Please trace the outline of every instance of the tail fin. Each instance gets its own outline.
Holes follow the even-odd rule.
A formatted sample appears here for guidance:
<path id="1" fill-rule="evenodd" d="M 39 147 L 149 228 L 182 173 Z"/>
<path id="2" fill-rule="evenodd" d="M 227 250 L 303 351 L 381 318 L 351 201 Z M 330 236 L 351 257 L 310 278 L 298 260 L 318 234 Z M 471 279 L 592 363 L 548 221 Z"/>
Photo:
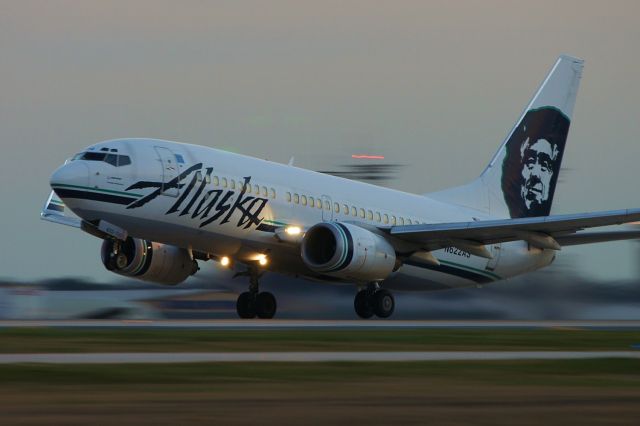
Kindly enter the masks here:
<path id="1" fill-rule="evenodd" d="M 583 66 L 583 61 L 566 55 L 561 55 L 541 85 L 504 142 L 480 177 L 466 185 L 427 195 L 433 198 L 485 211 L 493 216 L 511 218 L 549 215 L 552 203 Z"/>

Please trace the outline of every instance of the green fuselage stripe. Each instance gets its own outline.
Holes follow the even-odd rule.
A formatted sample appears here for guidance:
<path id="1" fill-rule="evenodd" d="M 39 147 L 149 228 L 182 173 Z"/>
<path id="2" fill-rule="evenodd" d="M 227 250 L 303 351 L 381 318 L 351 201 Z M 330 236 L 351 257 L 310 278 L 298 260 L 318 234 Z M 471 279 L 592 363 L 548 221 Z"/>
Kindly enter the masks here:
<path id="1" fill-rule="evenodd" d="M 450 266 L 484 275 L 495 280 L 502 280 L 502 277 L 488 271 L 479 269 L 465 265 L 440 259 L 437 260 L 441 263 Z"/>

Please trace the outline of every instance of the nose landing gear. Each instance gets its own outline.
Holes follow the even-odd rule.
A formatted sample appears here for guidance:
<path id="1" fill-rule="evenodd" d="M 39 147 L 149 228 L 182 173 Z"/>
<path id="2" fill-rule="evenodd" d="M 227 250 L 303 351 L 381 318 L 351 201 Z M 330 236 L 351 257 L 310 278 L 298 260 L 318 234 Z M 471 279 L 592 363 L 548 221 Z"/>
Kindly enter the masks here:
<path id="1" fill-rule="evenodd" d="M 368 285 L 365 289 L 358 291 L 354 300 L 354 307 L 358 316 L 364 319 L 371 318 L 374 314 L 381 318 L 387 318 L 391 316 L 395 307 L 395 302 L 393 296 L 390 291 L 380 288 L 378 283 L 373 283 Z"/>

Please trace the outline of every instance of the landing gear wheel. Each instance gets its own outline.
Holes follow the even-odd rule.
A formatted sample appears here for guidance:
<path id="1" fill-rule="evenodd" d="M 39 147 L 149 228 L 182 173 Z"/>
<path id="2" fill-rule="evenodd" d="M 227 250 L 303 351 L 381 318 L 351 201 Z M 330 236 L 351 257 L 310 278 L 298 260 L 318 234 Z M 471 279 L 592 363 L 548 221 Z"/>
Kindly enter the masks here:
<path id="1" fill-rule="evenodd" d="M 356 294 L 354 301 L 354 307 L 356 312 L 358 316 L 364 319 L 367 319 L 372 317 L 374 313 L 374 309 L 371 303 L 371 299 L 369 295 L 369 292 L 365 290 L 361 290 Z"/>
<path id="2" fill-rule="evenodd" d="M 372 299 L 373 310 L 378 317 L 383 318 L 387 318 L 393 314 L 394 310 L 395 304 L 393 296 L 389 291 L 384 289 L 380 289 L 373 294 Z"/>
<path id="3" fill-rule="evenodd" d="M 262 292 L 257 295 L 255 303 L 255 310 L 258 318 L 265 319 L 270 319 L 274 317 L 277 308 L 277 304 L 274 295 L 268 292 Z"/>
<path id="4" fill-rule="evenodd" d="M 250 292 L 244 292 L 239 295 L 236 305 L 237 312 L 240 318 L 246 319 L 250 319 L 256 316 L 255 304 L 255 299 Z"/>

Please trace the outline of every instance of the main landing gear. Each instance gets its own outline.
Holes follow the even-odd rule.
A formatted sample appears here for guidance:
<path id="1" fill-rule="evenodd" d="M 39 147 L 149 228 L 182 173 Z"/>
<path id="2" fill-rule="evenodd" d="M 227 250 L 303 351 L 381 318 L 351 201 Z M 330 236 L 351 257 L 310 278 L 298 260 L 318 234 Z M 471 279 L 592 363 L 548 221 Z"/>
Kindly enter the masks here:
<path id="1" fill-rule="evenodd" d="M 358 291 L 354 300 L 354 307 L 358 316 L 364 319 L 371 318 L 374 314 L 381 318 L 387 318 L 392 315 L 395 305 L 393 295 L 388 290 L 380 288 L 378 283 L 373 283 L 368 285 L 365 289 Z"/>
<path id="2" fill-rule="evenodd" d="M 252 266 L 246 273 L 242 273 L 242 275 L 248 275 L 250 279 L 249 291 L 241 293 L 237 300 L 236 307 L 239 317 L 245 319 L 249 319 L 257 317 L 263 319 L 269 319 L 273 318 L 276 312 L 277 306 L 276 300 L 273 294 L 268 292 L 259 292 L 259 285 L 258 281 L 261 275 L 256 267 Z"/>

